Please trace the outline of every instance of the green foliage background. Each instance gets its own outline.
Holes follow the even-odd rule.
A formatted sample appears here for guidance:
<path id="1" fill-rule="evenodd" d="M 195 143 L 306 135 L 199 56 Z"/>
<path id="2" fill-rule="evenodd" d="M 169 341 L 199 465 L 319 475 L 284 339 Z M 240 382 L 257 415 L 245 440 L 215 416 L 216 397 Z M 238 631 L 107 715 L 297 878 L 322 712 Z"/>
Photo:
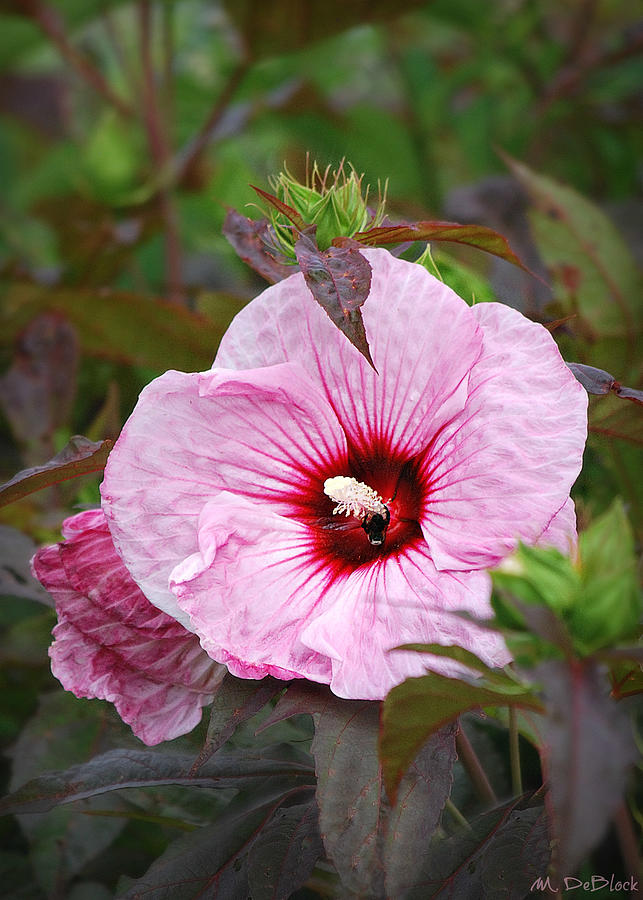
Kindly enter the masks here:
<path id="1" fill-rule="evenodd" d="M 307 154 L 324 166 L 348 159 L 371 185 L 374 198 L 387 181 L 391 219 L 450 219 L 488 225 L 502 232 L 543 282 L 472 250 L 434 247 L 433 257 L 441 276 L 469 301 L 501 298 L 541 321 L 566 320 L 555 332 L 565 359 L 602 367 L 627 386 L 640 389 L 641 373 L 635 350 L 640 327 L 641 140 L 640 119 L 641 29 L 627 0 L 527 0 L 399 2 L 142 0 L 60 0 L 50 3 L 3 0 L 0 33 L 0 337 L 0 480 L 47 460 L 77 432 L 95 440 L 115 437 L 143 386 L 163 370 L 209 368 L 219 338 L 236 311 L 266 285 L 238 259 L 221 232 L 226 205 L 256 217 L 254 184 L 261 186 L 284 166 L 303 178 Z M 59 485 L 0 510 L 3 525 L 0 672 L 2 746 L 20 746 L 34 771 L 72 764 L 95 752 L 133 740 L 102 703 L 79 704 L 58 692 L 45 655 L 54 616 L 29 578 L 26 564 L 36 542 L 58 539 L 60 521 L 74 509 L 98 502 L 96 477 Z M 115 826 L 105 850 L 105 832 L 48 819 L 39 834 L 2 820 L 4 896 L 110 897 L 116 871 L 137 877 L 185 823 L 189 803 L 168 790 L 162 797 L 141 792 L 130 804 L 128 824 Z M 591 437 L 575 494 L 580 524 L 585 526 L 619 494 L 639 535 L 643 518 L 640 470 L 641 416 L 636 405 L 609 395 L 592 399 Z M 49 761 L 45 735 L 62 744 L 61 759 Z M 54 839 L 66 828 L 81 830 L 62 847 Z"/>

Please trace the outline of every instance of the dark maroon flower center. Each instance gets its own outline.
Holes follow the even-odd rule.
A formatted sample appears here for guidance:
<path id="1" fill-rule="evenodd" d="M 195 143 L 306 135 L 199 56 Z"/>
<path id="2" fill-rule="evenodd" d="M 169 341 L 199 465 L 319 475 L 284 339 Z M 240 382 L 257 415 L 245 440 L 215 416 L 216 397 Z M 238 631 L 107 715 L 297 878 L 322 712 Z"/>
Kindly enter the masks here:
<path id="1" fill-rule="evenodd" d="M 401 553 L 410 545 L 423 540 L 419 521 L 424 501 L 425 488 L 419 476 L 417 459 L 405 459 L 390 452 L 375 453 L 369 457 L 349 450 L 348 461 L 337 471 L 323 473 L 325 478 L 340 475 L 352 478 L 367 485 L 379 494 L 387 508 L 390 516 L 382 543 L 373 542 L 368 527 L 364 528 L 364 519 L 354 515 L 332 514 L 336 504 L 323 490 L 323 477 L 311 477 L 310 486 L 304 493 L 302 505 L 295 516 L 311 526 L 312 537 L 311 548 L 314 558 L 336 576 Z"/>

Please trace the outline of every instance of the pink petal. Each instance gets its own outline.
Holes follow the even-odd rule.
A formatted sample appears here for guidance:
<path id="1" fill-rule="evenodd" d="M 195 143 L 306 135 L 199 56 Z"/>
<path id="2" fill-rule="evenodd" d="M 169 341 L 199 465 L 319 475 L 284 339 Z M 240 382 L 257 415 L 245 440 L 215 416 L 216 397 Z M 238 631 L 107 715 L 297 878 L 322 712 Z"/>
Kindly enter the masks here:
<path id="1" fill-rule="evenodd" d="M 469 307 L 456 294 L 420 266 L 397 259 L 383 249 L 364 251 L 373 268 L 372 288 L 362 310 L 368 341 L 379 376 L 336 328 L 310 294 L 300 273 L 267 289 L 237 315 L 222 341 L 214 364 L 239 369 L 270 365 L 289 360 L 298 362 L 323 389 L 356 452 L 371 453 L 390 448 L 408 458 L 423 449 L 434 430 L 463 408 L 466 398 L 469 370 L 480 354 L 483 338 Z"/>
<path id="2" fill-rule="evenodd" d="M 33 558 L 34 573 L 54 597 L 59 620 L 53 631 L 55 640 L 50 649 L 52 671 L 66 689 L 81 697 L 104 699 L 114 703 L 121 717 L 146 744 L 155 744 L 188 732 L 200 721 L 203 706 L 209 704 L 225 670 L 214 663 L 201 648 L 196 637 L 148 602 L 130 576 L 114 549 L 104 516 L 100 510 L 91 510 L 66 520 L 63 530 L 68 539 L 63 543 L 41 549 Z"/>
<path id="3" fill-rule="evenodd" d="M 511 659 L 500 636 L 492 631 L 481 628 L 452 612 L 463 610 L 480 619 L 490 617 L 490 583 L 487 575 L 481 572 L 461 573 L 437 572 L 425 547 L 419 544 L 398 557 L 390 557 L 381 565 L 356 570 L 343 580 L 337 580 L 326 594 L 325 603 L 331 603 L 330 608 L 315 618 L 302 634 L 302 642 L 332 659 L 331 690 L 340 697 L 359 699 L 382 699 L 393 686 L 407 678 L 424 674 L 428 668 L 451 676 L 461 672 L 461 667 L 449 659 L 406 651 L 389 651 L 404 643 L 425 643 L 454 644 L 473 651 L 490 665 L 503 666 Z"/>
<path id="4" fill-rule="evenodd" d="M 574 502 L 568 497 L 564 504 L 551 520 L 537 541 L 537 545 L 554 547 L 564 554 L 574 557 L 576 552 L 577 543 L 576 518 Z"/>
<path id="5" fill-rule="evenodd" d="M 581 466 L 587 427 L 587 394 L 565 365 L 552 338 L 544 328 L 524 318 L 520 313 L 501 304 L 486 303 L 471 309 L 484 331 L 484 351 L 470 376 L 470 392 L 465 409 L 435 435 L 424 460 L 423 477 L 429 483 L 421 526 L 438 570 L 490 567 L 514 548 L 518 539 L 531 544 L 538 539 L 567 498 Z"/>
<path id="6" fill-rule="evenodd" d="M 199 520 L 199 550 L 174 569 L 169 582 L 182 610 L 189 614 L 191 626 L 199 636 L 202 645 L 213 658 L 225 663 L 233 674 L 248 678 L 260 678 L 267 674 L 280 678 L 304 677 L 327 683 L 330 679 L 330 662 L 301 643 L 299 635 L 308 622 L 325 605 L 324 592 L 328 577 L 324 567 L 311 564 L 310 529 L 294 520 L 277 514 L 268 505 L 252 503 L 225 492 L 206 504 Z"/>
<path id="7" fill-rule="evenodd" d="M 329 472 L 346 467 L 346 444 L 344 434 L 325 398 L 298 365 L 288 364 L 241 372 L 218 369 L 202 374 L 166 373 L 146 387 L 109 458 L 102 487 L 103 503 L 115 544 L 132 575 L 150 601 L 189 628 L 189 620 L 168 588 L 168 577 L 176 565 L 198 549 L 198 517 L 205 503 L 224 490 L 269 504 L 275 511 L 287 513 L 305 502 L 304 485 L 315 485 L 311 498 L 323 497 L 323 483 Z"/>

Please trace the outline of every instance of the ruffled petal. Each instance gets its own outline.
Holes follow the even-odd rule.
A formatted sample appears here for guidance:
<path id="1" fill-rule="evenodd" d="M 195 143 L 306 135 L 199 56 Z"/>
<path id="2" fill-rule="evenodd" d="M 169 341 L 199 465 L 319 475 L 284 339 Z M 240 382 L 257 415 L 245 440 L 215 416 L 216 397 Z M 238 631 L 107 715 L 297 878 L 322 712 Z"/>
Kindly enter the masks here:
<path id="1" fill-rule="evenodd" d="M 342 471 L 346 463 L 346 441 L 342 429 L 321 392 L 295 363 L 239 372 L 219 368 L 199 375 L 169 372 L 154 381 L 142 393 L 109 458 L 102 487 L 103 506 L 117 548 L 132 575 L 150 601 L 189 628 L 189 620 L 168 588 L 168 576 L 176 565 L 198 549 L 198 517 L 206 502 L 224 490 L 263 502 L 279 513 L 301 512 L 307 497 L 323 496 L 323 482 L 330 472 Z M 302 488 L 313 485 L 307 493 Z"/>
<path id="2" fill-rule="evenodd" d="M 482 351 L 482 335 L 470 308 L 452 290 L 429 274 L 423 267 L 396 258 L 383 249 L 363 251 L 373 269 L 371 289 L 363 310 L 366 333 L 378 375 L 338 330 L 310 294 L 300 273 L 267 289 L 236 316 L 221 343 L 214 365 L 240 369 L 269 365 L 289 360 L 298 362 L 323 389 L 347 435 L 354 455 L 394 452 L 400 456 L 411 457 L 425 447 L 431 434 L 465 406 L 469 371 Z"/>
<path id="3" fill-rule="evenodd" d="M 113 702 L 121 717 L 146 744 L 152 745 L 191 731 L 201 719 L 202 707 L 210 703 L 226 670 L 210 659 L 200 646 L 197 638 L 172 619 L 150 604 L 132 579 L 114 549 L 104 516 L 100 510 L 91 510 L 68 519 L 64 527 L 66 542 L 41 549 L 33 558 L 34 573 L 54 597 L 58 618 L 53 634 L 55 639 L 50 649 L 52 671 L 66 689 L 81 697 L 104 699 Z"/>
<path id="4" fill-rule="evenodd" d="M 324 595 L 328 577 L 324 566 L 311 563 L 309 527 L 289 518 L 278 515 L 266 505 L 252 503 L 224 492 L 206 504 L 199 519 L 198 550 L 175 568 L 170 577 L 170 585 L 182 610 L 189 616 L 191 628 L 198 634 L 202 645 L 213 658 L 225 663 L 233 674 L 247 678 L 261 678 L 268 674 L 281 678 L 303 677 L 327 684 L 330 679 L 330 662 L 301 643 L 299 635 L 311 618 L 325 607 Z"/>
<path id="5" fill-rule="evenodd" d="M 448 658 L 391 649 L 406 643 L 423 643 L 454 644 L 474 652 L 490 665 L 502 666 L 509 662 L 510 656 L 502 639 L 497 633 L 477 626 L 467 619 L 453 613 L 461 610 L 481 619 L 491 617 L 489 577 L 483 572 L 463 573 L 437 572 L 426 548 L 419 544 L 397 557 L 391 557 L 382 564 L 355 571 L 332 585 L 325 598 L 330 608 L 315 618 L 302 634 L 302 641 L 332 660 L 331 688 L 337 696 L 353 699 L 382 699 L 390 689 L 408 677 L 418 677 L 430 669 L 449 675 L 458 675 L 463 669 Z"/>
<path id="6" fill-rule="evenodd" d="M 554 547 L 564 554 L 573 557 L 576 555 L 577 544 L 576 517 L 574 501 L 569 496 L 561 508 L 550 521 L 546 528 L 537 541 L 537 546 Z"/>
<path id="7" fill-rule="evenodd" d="M 438 570 L 492 567 L 516 546 L 518 539 L 531 544 L 536 541 L 565 502 L 579 472 L 587 430 L 587 394 L 564 363 L 549 332 L 512 309 L 494 302 L 472 308 L 484 332 L 484 353 L 471 371 L 469 396 L 464 410 L 436 433 L 425 455 L 421 476 L 427 486 L 421 525 Z"/>

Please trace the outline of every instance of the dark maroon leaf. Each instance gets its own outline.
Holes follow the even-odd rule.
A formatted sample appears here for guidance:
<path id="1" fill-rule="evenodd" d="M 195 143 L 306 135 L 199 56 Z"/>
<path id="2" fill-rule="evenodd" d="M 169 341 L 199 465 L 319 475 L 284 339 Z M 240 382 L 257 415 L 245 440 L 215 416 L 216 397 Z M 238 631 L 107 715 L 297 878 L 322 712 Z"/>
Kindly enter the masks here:
<path id="1" fill-rule="evenodd" d="M 421 750 L 399 786 L 397 802 L 389 814 L 384 852 L 386 897 L 406 897 L 409 891 L 421 884 L 421 862 L 437 827 L 445 804 L 451 792 L 453 780 L 453 769 L 456 757 L 455 742 L 456 725 L 452 724 L 433 735 Z"/>
<path id="2" fill-rule="evenodd" d="M 493 707 L 506 705 L 540 710 L 543 706 L 530 690 L 508 677 L 504 680 L 478 679 L 475 683 L 452 678 L 434 672 L 424 676 L 408 679 L 391 690 L 384 702 L 382 712 L 382 726 L 380 738 L 380 753 L 388 795 L 394 798 L 402 777 L 429 737 L 445 725 L 453 721 L 463 712 L 487 706 Z"/>
<path id="3" fill-rule="evenodd" d="M 0 597 L 18 597 L 36 601 L 53 607 L 54 603 L 50 595 L 31 574 L 30 567 L 30 560 L 38 548 L 30 538 L 15 529 L 4 525 L 0 525 Z"/>
<path id="4" fill-rule="evenodd" d="M 498 807 L 469 820 L 470 828 L 446 838 L 436 835 L 420 861 L 418 877 L 414 886 L 403 895 L 405 900 L 426 900 L 436 897 L 452 900 L 475 900 L 487 896 L 483 889 L 481 860 L 489 849 L 495 837 L 509 820 L 512 812 L 519 803 L 515 799 L 502 807 Z M 489 894 L 489 896 L 506 896 L 503 894 Z"/>
<path id="5" fill-rule="evenodd" d="M 505 900 L 521 900 L 529 895 L 532 885 L 546 874 L 550 858 L 550 846 L 546 815 L 542 806 L 523 809 L 514 809 L 498 830 L 481 855 L 479 869 L 483 897 L 501 897 Z"/>
<path id="6" fill-rule="evenodd" d="M 191 774 L 192 756 L 185 754 L 169 754 L 146 750 L 113 750 L 64 771 L 48 772 L 33 779 L 0 801 L 0 814 L 43 812 L 56 806 L 126 788 L 173 784 L 197 787 L 224 788 L 242 788 L 272 778 L 287 778 L 293 786 L 311 786 L 314 782 L 314 775 L 307 754 L 288 749 L 283 744 L 254 751 L 246 750 L 222 751 L 202 766 L 197 774 Z"/>
<path id="7" fill-rule="evenodd" d="M 388 807 L 383 790 L 377 751 L 377 738 L 379 727 L 379 704 L 369 701 L 355 702 L 336 699 L 316 719 L 312 749 L 318 781 L 317 798 L 320 814 L 320 828 L 325 847 L 339 874 L 345 891 L 375 898 L 384 896 L 383 837 L 380 825 Z"/>
<path id="8" fill-rule="evenodd" d="M 270 205 L 287 218 L 294 225 L 297 230 L 302 231 L 306 228 L 307 224 L 296 210 L 284 202 L 274 195 L 259 188 L 253 185 L 250 185 L 259 195 L 263 199 Z"/>
<path id="9" fill-rule="evenodd" d="M 0 379 L 0 403 L 17 439 L 26 444 L 33 450 L 31 462 L 39 462 L 53 451 L 46 449 L 56 429 L 66 424 L 76 392 L 76 376 L 78 361 L 78 340 L 75 329 L 61 316 L 45 312 L 34 319 L 18 338 L 14 361 L 10 369 Z M 44 456 L 38 453 L 38 443 L 43 444 Z"/>
<path id="10" fill-rule="evenodd" d="M 580 363 L 567 363 L 568 367 L 577 379 L 589 393 L 597 395 L 604 395 L 611 392 L 624 399 L 630 400 L 638 404 L 643 404 L 643 391 L 630 388 L 623 386 L 609 373 L 604 370 Z"/>
<path id="11" fill-rule="evenodd" d="M 316 300 L 335 324 L 375 369 L 370 353 L 360 307 L 364 304 L 370 291 L 372 270 L 367 260 L 362 256 L 357 247 L 330 247 L 327 251 L 321 252 L 310 234 L 301 234 L 295 245 L 295 252 L 307 285 Z"/>
<path id="12" fill-rule="evenodd" d="M 63 450 L 45 464 L 23 470 L 7 482 L 0 486 L 0 506 L 6 505 L 46 487 L 87 474 L 103 471 L 112 445 L 112 441 L 93 442 L 82 436 L 73 436 Z"/>
<path id="13" fill-rule="evenodd" d="M 393 244 L 410 241 L 438 241 L 453 242 L 470 246 L 484 251 L 501 258 L 533 274 L 512 250 L 505 237 L 488 227 L 475 225 L 464 225 L 452 222 L 432 221 L 415 222 L 395 225 L 374 227 L 354 235 L 354 239 L 368 246 L 378 246 L 384 244 Z"/>
<path id="14" fill-rule="evenodd" d="M 283 683 L 271 678 L 259 680 L 243 680 L 227 674 L 219 686 L 212 705 L 206 738 L 200 753 L 191 770 L 191 774 L 197 774 L 206 761 L 229 739 L 239 725 L 257 713 L 277 693 L 283 689 Z"/>
<path id="15" fill-rule="evenodd" d="M 637 758 L 629 721 L 621 708 L 606 693 L 604 679 L 594 665 L 576 662 L 550 661 L 539 666 L 532 674 L 543 686 L 546 702 L 546 715 L 534 717 L 534 723 L 541 736 L 541 753 L 543 768 L 549 787 L 551 802 L 552 829 L 558 843 L 558 868 L 561 875 L 573 872 L 601 838 L 621 801 L 629 770 Z"/>
<path id="16" fill-rule="evenodd" d="M 298 270 L 294 264 L 288 265 L 279 261 L 277 257 L 277 251 L 270 251 L 274 245 L 269 224 L 266 220 L 252 220 L 229 208 L 227 211 L 223 226 L 223 233 L 241 259 L 250 266 L 270 283 L 275 283 L 292 274 Z"/>
<path id="17" fill-rule="evenodd" d="M 614 379 L 612 375 L 605 371 L 588 365 L 576 363 L 565 363 L 577 379 L 589 393 L 599 395 L 608 394 L 611 390 L 614 383 Z"/>
<path id="18" fill-rule="evenodd" d="M 258 834 L 250 849 L 248 863 L 250 894 L 254 900 L 286 900 L 307 881 L 317 860 L 323 853 L 323 844 L 319 830 L 317 805 L 313 797 L 309 802 L 277 810 L 271 819 Z"/>
<path id="19" fill-rule="evenodd" d="M 258 785 L 234 798 L 222 812 L 218 813 L 216 823 L 196 830 L 171 844 L 159 859 L 154 862 L 145 875 L 135 881 L 125 893 L 118 895 L 123 900 L 139 900 L 143 897 L 171 900 L 195 900 L 199 898 L 210 900 L 245 900 L 249 897 L 247 855 L 255 839 L 272 820 L 275 813 L 284 803 L 295 797 L 302 802 L 309 802 L 311 791 L 305 787 L 293 787 L 287 779 L 274 779 Z"/>
<path id="20" fill-rule="evenodd" d="M 338 871 L 345 890 L 373 898 L 406 896 L 405 890 L 413 883 L 431 835 L 434 831 L 451 788 L 453 763 L 455 758 L 454 729 L 449 727 L 435 735 L 420 750 L 401 783 L 396 804 L 392 808 L 386 795 L 378 755 L 378 739 L 380 704 L 366 701 L 354 702 L 330 698 L 324 710 L 315 716 L 315 736 L 312 747 L 318 781 L 317 796 L 320 813 L 320 826 L 326 850 Z"/>
<path id="21" fill-rule="evenodd" d="M 638 390 L 626 387 L 621 385 L 617 382 L 615 382 L 612 389 L 615 394 L 621 398 L 630 400 L 638 404 L 643 404 L 643 391 Z"/>
<path id="22" fill-rule="evenodd" d="M 258 733 L 275 724 L 296 715 L 304 714 L 315 715 L 323 712 L 328 704 L 335 701 L 334 697 L 326 686 L 315 684 L 311 682 L 297 680 L 288 685 L 286 691 L 279 699 L 267 719 L 263 721 L 257 731 Z"/>

